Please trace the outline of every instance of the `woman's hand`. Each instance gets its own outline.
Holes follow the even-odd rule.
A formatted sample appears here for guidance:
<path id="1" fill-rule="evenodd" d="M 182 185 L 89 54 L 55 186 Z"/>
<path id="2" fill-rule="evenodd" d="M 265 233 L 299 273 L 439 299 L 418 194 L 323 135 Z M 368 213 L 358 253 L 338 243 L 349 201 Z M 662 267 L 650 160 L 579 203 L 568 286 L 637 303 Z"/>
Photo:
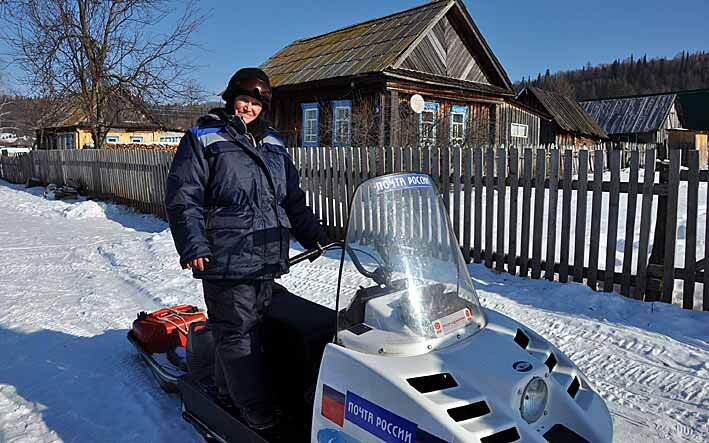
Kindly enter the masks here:
<path id="1" fill-rule="evenodd" d="M 204 271 L 204 269 L 207 263 L 209 263 L 209 258 L 205 257 L 198 257 L 200 258 L 195 258 L 186 263 L 184 267 L 191 270 L 196 269 L 200 271 L 200 272 Z"/>

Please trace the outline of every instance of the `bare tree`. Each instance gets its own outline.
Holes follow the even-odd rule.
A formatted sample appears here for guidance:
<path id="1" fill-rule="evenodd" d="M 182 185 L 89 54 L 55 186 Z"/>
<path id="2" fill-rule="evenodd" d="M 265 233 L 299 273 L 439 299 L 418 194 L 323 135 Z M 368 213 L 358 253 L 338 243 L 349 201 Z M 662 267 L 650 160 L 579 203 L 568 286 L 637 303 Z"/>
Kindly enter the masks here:
<path id="1" fill-rule="evenodd" d="M 3 80 L 2 76 L 0 74 L 0 132 L 5 132 L 9 130 L 17 130 L 17 128 L 13 126 L 8 126 L 8 118 L 12 112 L 9 109 L 13 104 L 12 100 L 8 96 L 6 87 Z"/>
<path id="2" fill-rule="evenodd" d="M 208 98 L 208 94 L 196 80 L 190 79 L 185 84 L 182 104 L 188 111 L 190 125 L 194 123 L 201 113 L 200 105 Z"/>
<path id="3" fill-rule="evenodd" d="M 11 49 L 14 62 L 26 75 L 26 80 L 37 95 L 63 105 L 66 113 L 79 112 L 87 118 L 86 123 L 91 127 L 95 147 L 100 148 L 111 125 L 117 123 L 123 112 L 140 113 L 147 117 L 147 104 L 161 102 L 182 97 L 187 75 L 193 67 L 180 58 L 183 49 L 192 44 L 190 37 L 202 20 L 192 1 L 186 3 L 170 0 L 5 0 L 2 8 L 4 25 L 0 25 L 0 36 Z M 174 28 L 166 33 L 157 30 L 156 25 L 166 22 L 177 16 Z"/>
<path id="4" fill-rule="evenodd" d="M 10 114 L 10 110 L 7 110 L 9 106 L 14 103 L 6 96 L 2 96 L 0 99 L 0 132 L 4 132 L 10 130 L 17 130 L 17 128 L 13 126 L 9 126 L 5 125 L 6 119 Z"/>

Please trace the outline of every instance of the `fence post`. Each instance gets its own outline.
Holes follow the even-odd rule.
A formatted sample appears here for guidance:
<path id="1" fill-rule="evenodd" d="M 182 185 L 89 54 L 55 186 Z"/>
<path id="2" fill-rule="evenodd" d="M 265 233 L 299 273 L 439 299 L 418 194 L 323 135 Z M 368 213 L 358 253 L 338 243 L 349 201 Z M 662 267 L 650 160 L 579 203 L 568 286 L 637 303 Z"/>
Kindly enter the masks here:
<path id="1" fill-rule="evenodd" d="M 21 167 L 22 165 L 22 171 L 24 178 L 23 183 L 28 184 L 29 184 L 30 181 L 32 177 L 31 176 L 31 168 L 30 153 L 29 153 L 22 155 Z"/>
<path id="2" fill-rule="evenodd" d="M 671 303 L 674 280 L 674 247 L 676 239 L 678 190 L 679 186 L 679 173 L 681 157 L 681 150 L 670 150 L 670 161 L 663 161 L 658 164 L 660 179 L 659 185 L 663 191 L 658 198 L 656 222 L 652 251 L 649 262 L 654 267 L 653 271 L 647 272 L 651 277 L 662 277 L 661 294 L 661 301 Z M 658 267 L 662 268 L 661 275 L 657 275 Z"/>
<path id="3" fill-rule="evenodd" d="M 685 269 L 683 292 L 683 308 L 691 310 L 694 308 L 694 303 L 696 259 L 697 226 L 698 210 L 699 172 L 699 152 L 693 149 L 686 152 L 686 166 L 689 168 L 688 175 L 686 238 L 684 270 Z"/>
<path id="4" fill-rule="evenodd" d="M 650 299 L 646 295 L 646 291 L 648 276 L 647 272 L 648 256 L 651 216 L 655 170 L 655 161 L 657 153 L 655 149 L 649 149 L 645 151 L 644 160 L 644 172 L 642 194 L 642 201 L 640 233 L 640 241 L 638 253 L 636 288 L 634 298 L 647 301 Z"/>
<path id="5" fill-rule="evenodd" d="M 3 160 L 8 158 L 8 151 L 4 149 L 0 151 L 0 179 L 7 179 L 5 172 L 4 162 Z"/>
<path id="6" fill-rule="evenodd" d="M 666 191 L 659 194 L 657 204 L 655 229 L 653 237 L 653 248 L 648 263 L 661 265 L 664 255 L 665 234 L 666 226 L 667 196 L 667 187 L 669 180 L 669 162 L 666 160 L 661 160 L 661 154 L 658 150 L 658 157 L 656 163 L 656 169 L 659 173 L 659 180 L 656 186 Z"/>

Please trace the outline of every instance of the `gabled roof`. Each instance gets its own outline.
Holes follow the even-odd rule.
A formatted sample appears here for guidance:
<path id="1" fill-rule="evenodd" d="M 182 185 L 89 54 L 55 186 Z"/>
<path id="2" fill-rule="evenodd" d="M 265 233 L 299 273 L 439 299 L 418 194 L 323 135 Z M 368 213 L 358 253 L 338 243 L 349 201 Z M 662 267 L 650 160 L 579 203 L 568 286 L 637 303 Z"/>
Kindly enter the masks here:
<path id="1" fill-rule="evenodd" d="M 516 98 L 532 106 L 541 106 L 542 110 L 549 114 L 559 126 L 566 131 L 578 134 L 601 138 L 608 138 L 607 134 L 598 124 L 573 98 L 551 91 L 544 90 L 536 87 L 528 86 Z"/>
<path id="2" fill-rule="evenodd" d="M 295 41 L 272 56 L 260 67 L 268 73 L 273 87 L 297 84 L 327 79 L 385 72 L 389 69 L 405 68 L 402 64 L 440 21 L 450 14 L 455 15 L 460 23 L 464 23 L 466 38 L 475 40 L 471 45 L 479 49 L 485 59 L 479 64 L 490 83 L 508 91 L 512 91 L 512 85 L 503 68 L 488 46 L 460 0 L 439 0 L 391 15 L 357 24 L 319 36 Z"/>
<path id="3" fill-rule="evenodd" d="M 608 134 L 621 134 L 646 133 L 658 131 L 669 114 L 676 99 L 676 94 L 658 94 L 642 96 L 600 99 L 580 102 L 581 106 L 589 113 Z"/>

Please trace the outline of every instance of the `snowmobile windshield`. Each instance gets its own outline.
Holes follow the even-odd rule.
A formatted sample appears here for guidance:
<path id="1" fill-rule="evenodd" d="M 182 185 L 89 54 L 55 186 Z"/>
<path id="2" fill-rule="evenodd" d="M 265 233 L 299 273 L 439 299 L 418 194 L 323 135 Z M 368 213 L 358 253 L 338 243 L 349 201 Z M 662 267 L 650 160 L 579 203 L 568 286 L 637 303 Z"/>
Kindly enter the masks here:
<path id="1" fill-rule="evenodd" d="M 363 352 L 393 355 L 416 355 L 454 343 L 476 333 L 485 325 L 486 321 L 438 191 L 428 175 L 417 173 L 398 173 L 370 179 L 358 187 L 352 201 L 341 267 L 338 297 L 338 344 Z"/>

